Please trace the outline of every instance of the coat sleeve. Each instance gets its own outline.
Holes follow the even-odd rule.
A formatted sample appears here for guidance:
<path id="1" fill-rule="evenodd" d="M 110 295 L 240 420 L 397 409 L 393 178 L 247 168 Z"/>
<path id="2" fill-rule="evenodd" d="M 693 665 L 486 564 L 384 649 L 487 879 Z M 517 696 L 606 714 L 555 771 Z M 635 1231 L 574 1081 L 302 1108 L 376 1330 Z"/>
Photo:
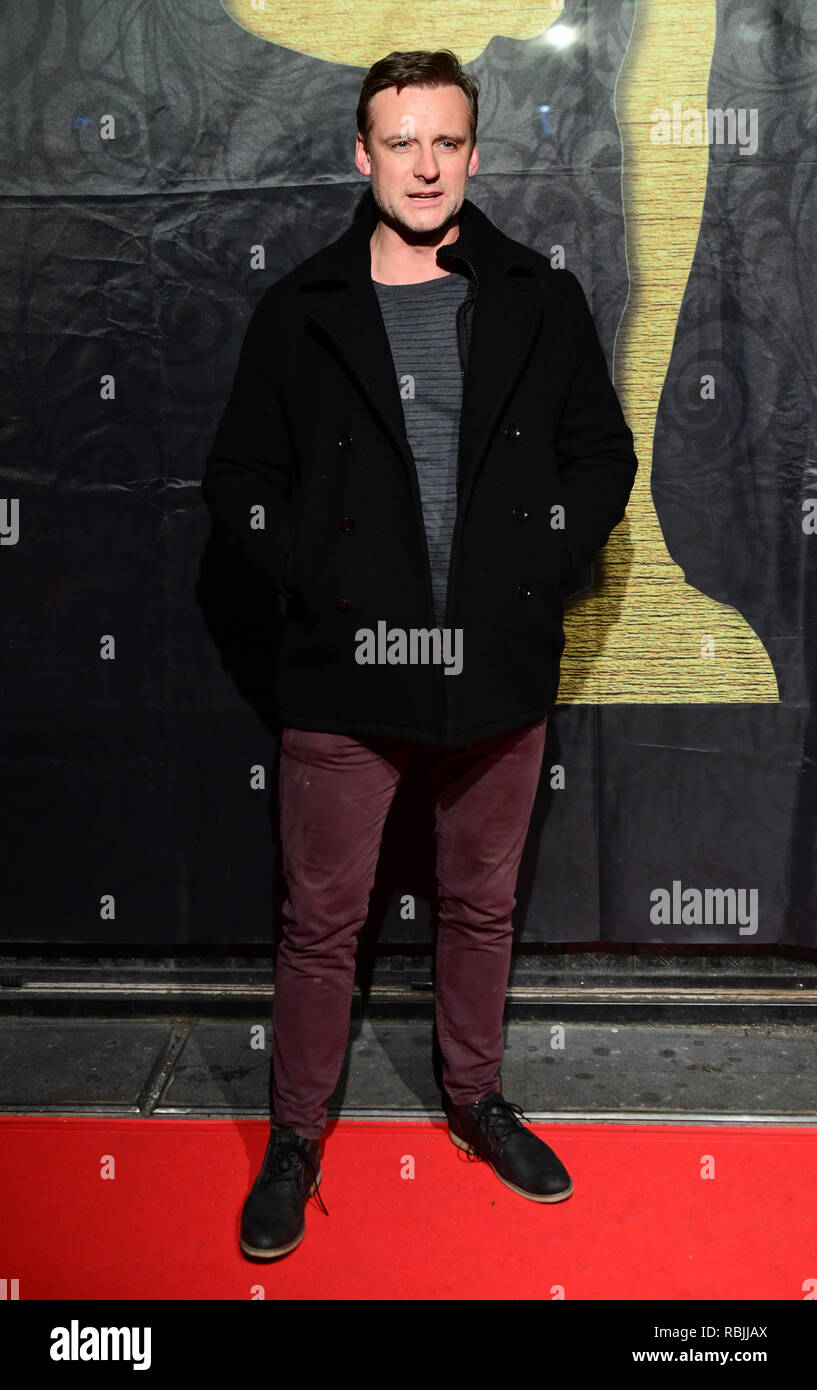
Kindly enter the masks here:
<path id="1" fill-rule="evenodd" d="M 566 559 L 562 581 L 589 563 L 606 542 L 615 526 L 622 520 L 638 466 L 633 447 L 633 435 L 625 421 L 583 289 L 575 276 L 565 269 L 557 272 L 566 278 L 568 313 L 578 347 L 576 366 L 558 422 L 555 437 L 556 458 L 561 478 L 561 498 L 565 511 Z"/>
<path id="2" fill-rule="evenodd" d="M 291 495 L 292 450 L 286 418 L 280 401 L 270 340 L 269 300 L 267 291 L 256 306 L 245 333 L 232 388 L 206 462 L 201 491 L 214 523 L 221 529 L 229 544 L 238 549 L 255 572 L 266 577 L 278 593 L 292 594 L 290 564 L 294 517 Z M 263 507 L 264 528 L 251 524 L 258 504 Z"/>

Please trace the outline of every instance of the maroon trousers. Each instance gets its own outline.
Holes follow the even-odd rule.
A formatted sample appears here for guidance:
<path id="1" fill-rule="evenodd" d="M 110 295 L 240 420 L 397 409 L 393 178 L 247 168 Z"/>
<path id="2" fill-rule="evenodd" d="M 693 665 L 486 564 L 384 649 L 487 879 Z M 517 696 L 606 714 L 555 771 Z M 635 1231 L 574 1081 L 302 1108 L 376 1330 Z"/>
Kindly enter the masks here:
<path id="1" fill-rule="evenodd" d="M 436 951 L 435 1008 L 444 1086 L 453 1103 L 464 1106 L 501 1087 L 499 1074 L 503 1053 L 502 1022 L 509 975 L 518 872 L 540 777 L 547 717 L 528 726 L 485 738 L 463 748 L 448 750 L 391 737 L 353 737 L 286 727 L 282 732 L 280 767 L 280 828 L 287 895 L 283 907 L 283 931 L 276 961 L 273 1030 L 273 1122 L 312 1140 L 322 1135 L 329 1101 L 341 1074 L 350 1030 L 356 945 L 368 913 L 385 819 L 411 757 L 420 757 L 434 799 L 439 917 Z"/>

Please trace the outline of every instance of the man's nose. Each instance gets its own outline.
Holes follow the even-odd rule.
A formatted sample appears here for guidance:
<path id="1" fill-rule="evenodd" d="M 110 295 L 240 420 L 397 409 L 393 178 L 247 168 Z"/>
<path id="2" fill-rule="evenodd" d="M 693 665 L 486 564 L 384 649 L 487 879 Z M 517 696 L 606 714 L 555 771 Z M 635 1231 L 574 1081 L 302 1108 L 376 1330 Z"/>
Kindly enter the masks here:
<path id="1" fill-rule="evenodd" d="M 417 158 L 415 162 L 414 171 L 415 175 L 427 179 L 432 179 L 437 177 L 439 173 L 439 167 L 436 158 L 432 149 L 426 150 L 419 150 Z"/>

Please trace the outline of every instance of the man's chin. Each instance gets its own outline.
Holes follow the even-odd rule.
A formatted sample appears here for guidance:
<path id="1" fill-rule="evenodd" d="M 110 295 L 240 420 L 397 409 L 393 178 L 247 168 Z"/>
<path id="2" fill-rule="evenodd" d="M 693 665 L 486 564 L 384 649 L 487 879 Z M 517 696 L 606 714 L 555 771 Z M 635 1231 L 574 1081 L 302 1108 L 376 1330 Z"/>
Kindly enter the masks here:
<path id="1" fill-rule="evenodd" d="M 425 241 L 433 240 L 448 230 L 456 219 L 459 208 L 442 212 L 432 219 L 426 214 L 418 213 L 416 222 L 410 220 L 401 212 L 384 210 L 380 208 L 381 217 L 405 239 L 419 244 Z"/>

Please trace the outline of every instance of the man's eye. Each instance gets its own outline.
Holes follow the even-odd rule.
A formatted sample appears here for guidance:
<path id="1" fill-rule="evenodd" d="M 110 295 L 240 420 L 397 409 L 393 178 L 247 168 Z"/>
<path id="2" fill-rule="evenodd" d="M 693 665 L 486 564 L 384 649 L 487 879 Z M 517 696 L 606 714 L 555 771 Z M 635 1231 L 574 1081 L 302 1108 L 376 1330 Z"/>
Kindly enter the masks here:
<path id="1" fill-rule="evenodd" d="M 402 140 L 393 142 L 391 148 L 396 149 L 401 146 L 405 146 L 409 144 L 409 140 Z M 444 140 L 439 142 L 452 148 L 456 148 L 455 142 L 451 140 Z"/>

